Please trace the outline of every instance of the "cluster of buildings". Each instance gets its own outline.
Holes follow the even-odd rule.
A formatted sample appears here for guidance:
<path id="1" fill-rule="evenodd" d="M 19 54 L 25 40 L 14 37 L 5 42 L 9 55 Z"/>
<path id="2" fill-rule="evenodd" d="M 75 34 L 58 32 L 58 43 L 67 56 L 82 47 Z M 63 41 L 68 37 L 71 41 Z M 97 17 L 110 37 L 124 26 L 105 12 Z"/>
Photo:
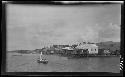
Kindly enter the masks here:
<path id="1" fill-rule="evenodd" d="M 89 43 L 83 42 L 83 43 L 71 45 L 51 45 L 53 46 L 43 48 L 42 51 L 49 54 L 55 54 L 53 53 L 57 54 L 55 53 L 59 54 L 57 53 L 64 54 L 85 54 L 83 55 L 88 54 L 98 54 L 98 46 L 97 45 L 93 43 Z"/>
<path id="2" fill-rule="evenodd" d="M 82 43 L 70 45 L 52 45 L 48 47 L 45 47 L 41 49 L 37 49 L 33 52 L 36 53 L 41 53 L 42 52 L 44 54 L 54 54 L 69 55 L 76 55 L 80 56 L 78 55 L 83 56 L 91 56 L 92 55 L 93 57 L 93 53 L 95 55 L 106 55 L 104 56 L 109 55 L 109 56 L 112 55 L 119 55 L 120 54 L 118 50 L 114 51 L 110 50 L 112 49 L 106 49 L 108 48 L 101 47 L 97 44 L 96 43 L 82 42 Z"/>
<path id="3" fill-rule="evenodd" d="M 93 43 L 86 42 L 82 42 L 82 43 L 70 45 L 52 45 L 48 47 L 45 47 L 41 49 L 29 50 L 19 50 L 15 52 L 22 53 L 26 54 L 25 53 L 27 54 L 31 53 L 32 54 L 40 53 L 47 54 L 55 54 L 70 55 L 78 55 L 78 56 L 80 55 L 87 56 L 85 55 L 89 56 L 90 55 L 91 57 L 91 54 L 94 55 L 92 54 L 97 55 L 95 54 L 100 55 L 119 55 L 120 53 L 120 51 L 118 50 L 112 51 L 110 48 L 109 50 L 110 46 L 107 48 L 102 47 L 104 46 L 101 47 L 100 45 Z"/>

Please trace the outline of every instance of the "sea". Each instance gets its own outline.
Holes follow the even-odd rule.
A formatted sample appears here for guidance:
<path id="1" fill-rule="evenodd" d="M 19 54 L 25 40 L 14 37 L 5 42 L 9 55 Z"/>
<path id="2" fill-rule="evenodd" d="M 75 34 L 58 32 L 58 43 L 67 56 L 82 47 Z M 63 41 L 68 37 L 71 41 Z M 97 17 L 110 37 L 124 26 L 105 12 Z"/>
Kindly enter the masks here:
<path id="1" fill-rule="evenodd" d="M 75 58 L 71 58 L 63 57 L 56 55 L 46 55 L 42 56 L 42 58 L 46 58 L 48 60 L 48 64 L 38 63 L 37 61 L 39 57 L 39 54 L 20 54 L 8 53 L 7 56 L 7 69 L 5 69 L 9 72 L 105 72 L 120 73 L 120 57 L 118 56 L 98 57 L 91 57 Z"/>

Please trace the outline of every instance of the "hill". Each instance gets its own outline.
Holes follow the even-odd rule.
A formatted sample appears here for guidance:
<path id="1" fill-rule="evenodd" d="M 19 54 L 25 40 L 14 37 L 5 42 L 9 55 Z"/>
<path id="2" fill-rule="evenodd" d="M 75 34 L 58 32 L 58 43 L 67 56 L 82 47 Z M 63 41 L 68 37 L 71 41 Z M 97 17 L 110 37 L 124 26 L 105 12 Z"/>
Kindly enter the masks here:
<path id="1" fill-rule="evenodd" d="M 108 41 L 107 42 L 103 42 L 97 43 L 96 44 L 99 48 L 100 49 L 111 49 L 109 50 L 114 51 L 119 50 L 120 52 L 120 42 L 116 42 Z"/>

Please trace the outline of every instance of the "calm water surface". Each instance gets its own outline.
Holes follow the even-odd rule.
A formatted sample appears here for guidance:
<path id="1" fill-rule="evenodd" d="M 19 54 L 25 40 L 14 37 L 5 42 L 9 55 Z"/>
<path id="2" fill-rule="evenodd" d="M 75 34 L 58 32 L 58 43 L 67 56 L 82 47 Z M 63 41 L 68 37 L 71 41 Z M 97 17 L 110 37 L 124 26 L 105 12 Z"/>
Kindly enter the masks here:
<path id="1" fill-rule="evenodd" d="M 51 61 L 45 66 L 50 66 L 54 71 L 59 72 L 63 72 L 61 71 L 66 72 L 110 72 L 119 73 L 120 71 L 119 67 L 120 69 L 119 63 L 120 65 L 120 58 L 118 57 L 90 57 L 88 58 L 78 58 L 68 59 L 52 62 Z M 40 67 L 42 67 L 41 65 Z"/>
<path id="2" fill-rule="evenodd" d="M 42 64 L 37 63 L 37 58 L 40 56 L 37 54 L 38 55 L 34 54 L 30 54 L 19 56 L 13 56 L 12 54 L 8 56 L 7 65 L 7 71 L 14 72 L 26 72 L 24 71 L 29 72 L 108 72 L 119 73 L 120 71 L 120 64 L 119 66 L 120 62 L 120 57 L 97 57 L 79 58 L 67 59 L 67 57 L 61 57 L 53 55 L 47 55 L 46 58 L 47 58 L 49 62 L 46 65 L 41 63 Z"/>

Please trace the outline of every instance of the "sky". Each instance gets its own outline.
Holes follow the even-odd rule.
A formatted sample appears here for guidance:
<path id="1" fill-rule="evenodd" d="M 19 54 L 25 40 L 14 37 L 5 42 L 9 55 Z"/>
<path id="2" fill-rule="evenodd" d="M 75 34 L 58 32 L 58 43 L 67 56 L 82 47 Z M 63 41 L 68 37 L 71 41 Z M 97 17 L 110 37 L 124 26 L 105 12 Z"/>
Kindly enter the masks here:
<path id="1" fill-rule="evenodd" d="M 11 50 L 30 49 L 28 50 L 36 49 L 55 44 L 75 44 L 84 41 L 97 43 L 95 42 L 102 42 L 109 41 L 120 42 L 120 35 L 121 15 L 121 6 L 120 4 L 94 5 L 71 6 L 57 6 L 41 5 L 37 6 L 37 5 L 9 4 L 7 7 L 7 50 Z"/>

